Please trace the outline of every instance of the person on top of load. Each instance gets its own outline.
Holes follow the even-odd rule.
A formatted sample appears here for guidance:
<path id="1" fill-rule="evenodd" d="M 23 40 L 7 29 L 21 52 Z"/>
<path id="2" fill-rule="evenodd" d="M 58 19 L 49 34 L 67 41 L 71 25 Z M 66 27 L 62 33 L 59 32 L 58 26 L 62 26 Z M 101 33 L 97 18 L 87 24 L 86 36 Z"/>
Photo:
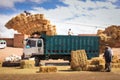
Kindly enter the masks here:
<path id="1" fill-rule="evenodd" d="M 68 34 L 68 35 L 72 35 L 74 33 L 70 30 L 72 29 L 69 29 Z"/>
<path id="2" fill-rule="evenodd" d="M 31 15 L 31 13 L 27 11 L 24 11 L 25 15 L 27 16 Z"/>

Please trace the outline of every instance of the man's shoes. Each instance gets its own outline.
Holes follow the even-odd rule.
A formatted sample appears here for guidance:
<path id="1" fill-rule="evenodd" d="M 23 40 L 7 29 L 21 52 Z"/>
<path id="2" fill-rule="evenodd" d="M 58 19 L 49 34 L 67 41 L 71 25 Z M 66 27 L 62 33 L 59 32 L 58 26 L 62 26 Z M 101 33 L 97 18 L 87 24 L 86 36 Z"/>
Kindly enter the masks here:
<path id="1" fill-rule="evenodd" d="M 111 72 L 111 70 L 106 70 L 106 72 Z"/>

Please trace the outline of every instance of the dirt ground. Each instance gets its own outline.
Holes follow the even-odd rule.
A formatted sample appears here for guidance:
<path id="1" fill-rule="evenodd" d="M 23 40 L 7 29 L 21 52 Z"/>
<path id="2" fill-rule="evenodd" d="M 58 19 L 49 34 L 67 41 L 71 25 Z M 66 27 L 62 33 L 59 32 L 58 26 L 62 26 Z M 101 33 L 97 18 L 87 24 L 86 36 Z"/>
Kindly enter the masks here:
<path id="1" fill-rule="evenodd" d="M 84 73 L 73 73 L 75 74 L 71 73 L 65 74 L 61 73 L 57 74 L 59 73 L 55 74 L 57 73 L 53 73 L 49 74 L 28 74 L 30 75 L 25 74 L 27 75 L 19 74 L 20 75 L 16 74 L 18 75 L 13 74 L 9 75 L 3 75 L 5 74 L 0 75 L 1 80 L 27 80 L 25 79 L 30 80 L 120 80 L 119 77 L 116 76 L 120 76 L 116 74 L 114 75 L 110 73 L 109 74 L 107 73 L 102 74 L 104 73 L 98 73 L 100 74 L 94 73 L 95 74 L 91 73 L 86 73 L 88 74 Z M 107 76 L 104 77 L 100 77 L 104 75 L 105 75 Z"/>
<path id="2" fill-rule="evenodd" d="M 58 70 L 58 72 L 46 73 L 40 73 L 39 71 L 39 67 L 37 67 L 33 69 L 21 69 L 18 67 L 8 67 L 0 68 L 0 80 L 120 80 L 120 69 L 112 69 L 112 72 L 98 72 L 82 71 L 74 71 L 70 70 L 70 67 L 68 66 L 57 66 Z"/>
<path id="3" fill-rule="evenodd" d="M 7 57 L 12 55 L 16 55 L 21 56 L 23 52 L 23 48 L 15 48 L 11 47 L 7 47 L 3 49 L 0 49 L 0 60 L 2 61 Z"/>
<path id="4" fill-rule="evenodd" d="M 112 72 L 100 72 L 84 71 L 72 71 L 70 68 L 70 66 L 57 66 L 58 71 L 54 73 L 40 73 L 39 71 L 39 67 L 36 67 L 32 69 L 21 69 L 18 67 L 4 67 L 0 68 L 0 80 L 120 80 L 120 69 L 112 69 Z M 4 60 L 4 58 L 13 54 L 15 54 L 21 56 L 22 54 L 23 49 L 21 48 L 14 48 L 8 47 L 4 49 L 0 49 L 0 60 Z M 113 49 L 114 54 L 115 54 L 119 55 L 120 53 L 120 48 L 115 49 L 117 48 Z"/>
<path id="5" fill-rule="evenodd" d="M 107 73 L 103 73 L 93 72 L 95 73 L 88 72 L 90 73 L 86 72 L 88 73 L 84 72 L 78 72 L 74 73 L 51 73 L 37 74 L 9 74 L 3 75 L 5 74 L 0 75 L 0 79 L 3 80 L 120 80 L 120 74 Z"/>

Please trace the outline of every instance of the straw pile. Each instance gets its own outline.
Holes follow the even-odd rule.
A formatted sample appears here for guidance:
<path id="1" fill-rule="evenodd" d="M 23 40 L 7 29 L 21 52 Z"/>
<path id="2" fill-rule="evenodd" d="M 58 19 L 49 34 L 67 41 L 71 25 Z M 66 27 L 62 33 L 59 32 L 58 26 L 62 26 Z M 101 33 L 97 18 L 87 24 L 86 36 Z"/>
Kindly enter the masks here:
<path id="1" fill-rule="evenodd" d="M 120 63 L 120 61 L 117 55 L 114 55 L 112 58 L 112 63 Z"/>
<path id="2" fill-rule="evenodd" d="M 57 72 L 57 67 L 53 66 L 40 66 L 39 71 L 40 72 L 46 73 L 51 72 Z"/>
<path id="3" fill-rule="evenodd" d="M 105 63 L 105 60 L 103 58 L 99 57 L 94 57 L 96 58 L 92 58 L 91 61 L 91 65 L 100 65 Z"/>
<path id="4" fill-rule="evenodd" d="M 105 69 L 105 61 L 103 57 L 94 57 L 96 58 L 92 58 L 92 59 L 87 61 L 87 70 L 90 71 L 101 71 Z M 112 59 L 111 67 L 114 68 L 120 68 L 120 60 L 117 55 L 114 55 Z"/>
<path id="5" fill-rule="evenodd" d="M 98 30 L 97 35 L 100 36 L 100 53 L 103 53 L 104 52 L 104 48 L 105 44 L 108 44 L 112 47 L 120 47 L 120 43 L 119 45 L 120 41 L 120 26 L 117 26 L 114 25 L 110 26 L 103 31 L 104 30 Z"/>
<path id="6" fill-rule="evenodd" d="M 87 67 L 87 71 L 101 71 L 105 69 L 103 68 L 105 68 L 103 64 L 101 65 L 88 65 Z"/>
<path id="7" fill-rule="evenodd" d="M 11 28 L 18 31 L 19 32 L 23 34 L 31 35 L 32 33 L 37 32 L 46 32 L 47 35 L 51 36 L 52 35 L 56 35 L 56 26 L 55 25 L 51 25 L 49 20 L 45 19 L 44 14 L 37 14 L 26 16 L 26 15 L 22 13 L 18 15 L 17 16 L 12 18 L 12 19 L 7 22 L 5 26 L 9 29 L 11 29 Z"/>
<path id="8" fill-rule="evenodd" d="M 35 61 L 33 60 L 22 60 L 20 64 L 20 66 L 22 69 L 27 68 L 34 68 L 35 66 Z"/>
<path id="9" fill-rule="evenodd" d="M 112 63 L 112 68 L 120 68 L 120 63 Z"/>
<path id="10" fill-rule="evenodd" d="M 96 58 L 92 58 L 91 60 L 88 60 L 87 70 L 90 71 L 102 71 L 105 67 L 105 65 L 104 67 L 105 63 L 104 59 L 99 57 L 94 57 Z"/>
<path id="11" fill-rule="evenodd" d="M 112 59 L 112 68 L 120 68 L 120 60 L 117 55 L 114 55 Z"/>
<path id="12" fill-rule="evenodd" d="M 87 56 L 85 50 L 78 50 L 74 51 L 71 51 L 71 69 L 77 71 L 85 71 L 87 67 Z"/>

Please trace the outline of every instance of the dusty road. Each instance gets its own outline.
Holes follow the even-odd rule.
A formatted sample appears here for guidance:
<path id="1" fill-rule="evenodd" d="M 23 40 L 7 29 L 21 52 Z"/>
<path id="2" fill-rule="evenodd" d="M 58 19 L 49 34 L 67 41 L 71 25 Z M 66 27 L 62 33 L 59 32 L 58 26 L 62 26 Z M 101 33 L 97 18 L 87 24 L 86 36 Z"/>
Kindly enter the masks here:
<path id="1" fill-rule="evenodd" d="M 45 73 L 31 74 L 1 74 L 0 77 L 1 80 L 120 80 L 120 74 L 114 73 L 105 73 L 101 72 L 103 73 L 97 72 L 86 72 L 88 73 L 84 72 L 78 72 L 74 73 Z"/>
<path id="2" fill-rule="evenodd" d="M 114 70 L 111 72 L 98 72 L 82 71 L 71 71 L 69 68 L 71 67 L 67 66 L 59 66 L 61 67 L 56 67 L 58 68 L 58 72 L 52 73 L 39 73 L 38 70 L 39 72 L 39 67 L 37 67 L 33 69 L 21 69 L 17 67 L 4 68 L 0 68 L 0 80 L 120 80 L 120 69 L 116 70 Z"/>

